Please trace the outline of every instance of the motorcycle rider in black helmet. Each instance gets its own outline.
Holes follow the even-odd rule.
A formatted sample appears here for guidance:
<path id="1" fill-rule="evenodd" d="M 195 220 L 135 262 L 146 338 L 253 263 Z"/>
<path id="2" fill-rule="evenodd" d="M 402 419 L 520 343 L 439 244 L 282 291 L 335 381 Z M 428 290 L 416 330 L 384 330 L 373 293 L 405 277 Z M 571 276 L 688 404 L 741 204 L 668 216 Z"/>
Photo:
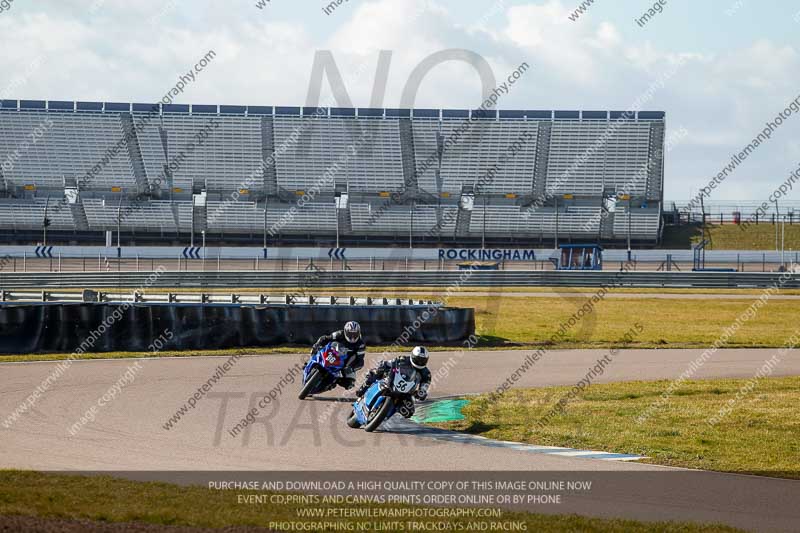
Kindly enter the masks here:
<path id="1" fill-rule="evenodd" d="M 335 331 L 329 335 L 324 335 L 318 338 L 311 351 L 312 355 L 320 349 L 330 342 L 338 342 L 347 352 L 348 361 L 347 365 L 342 371 L 343 375 L 339 380 L 338 384 L 347 389 L 351 389 L 355 385 L 356 379 L 356 372 L 364 366 L 364 362 L 366 346 L 361 333 L 361 328 L 358 322 L 350 321 L 345 324 L 343 329 Z"/>
<path id="2" fill-rule="evenodd" d="M 428 389 L 431 383 L 431 373 L 427 366 L 429 358 L 428 350 L 422 346 L 418 346 L 412 349 L 411 355 L 398 357 L 390 361 L 380 361 L 377 366 L 369 371 L 364 382 L 357 392 L 357 396 L 361 398 L 372 384 L 379 379 L 386 377 L 392 368 L 404 367 L 415 370 L 419 384 L 414 396 L 417 400 L 422 401 L 426 399 L 428 394 Z M 406 418 L 410 418 L 415 413 L 415 404 L 413 398 L 407 398 L 403 405 L 397 410 Z"/>

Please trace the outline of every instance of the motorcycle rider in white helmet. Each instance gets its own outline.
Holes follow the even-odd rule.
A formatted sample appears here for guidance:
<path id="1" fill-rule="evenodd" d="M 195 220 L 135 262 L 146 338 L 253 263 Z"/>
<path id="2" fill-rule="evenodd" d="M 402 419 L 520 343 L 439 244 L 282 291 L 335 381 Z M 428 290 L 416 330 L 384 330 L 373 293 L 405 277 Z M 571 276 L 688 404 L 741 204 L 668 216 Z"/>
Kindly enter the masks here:
<path id="1" fill-rule="evenodd" d="M 350 321 L 345 324 L 343 329 L 335 331 L 329 335 L 324 335 L 318 338 L 311 351 L 311 356 L 320 349 L 330 342 L 338 342 L 342 348 L 347 349 L 348 364 L 342 371 L 343 377 L 339 379 L 339 384 L 346 389 L 351 389 L 355 385 L 356 379 L 356 372 L 364 366 L 364 361 L 366 348 L 366 344 L 361 333 L 361 328 L 358 322 L 354 321 Z"/>
<path id="2" fill-rule="evenodd" d="M 431 373 L 427 366 L 429 358 L 428 350 L 423 346 L 417 346 L 412 350 L 410 355 L 400 356 L 390 361 L 381 361 L 372 369 L 367 374 L 365 381 L 357 391 L 357 395 L 360 399 L 374 382 L 387 376 L 393 368 L 406 368 L 408 374 L 415 374 L 419 384 L 414 394 L 415 398 L 420 401 L 426 400 L 428 393 L 428 389 L 431 383 Z M 415 404 L 413 399 L 407 398 L 403 405 L 397 410 L 406 418 L 410 418 L 415 413 Z M 409 372 L 412 368 L 416 372 Z"/>

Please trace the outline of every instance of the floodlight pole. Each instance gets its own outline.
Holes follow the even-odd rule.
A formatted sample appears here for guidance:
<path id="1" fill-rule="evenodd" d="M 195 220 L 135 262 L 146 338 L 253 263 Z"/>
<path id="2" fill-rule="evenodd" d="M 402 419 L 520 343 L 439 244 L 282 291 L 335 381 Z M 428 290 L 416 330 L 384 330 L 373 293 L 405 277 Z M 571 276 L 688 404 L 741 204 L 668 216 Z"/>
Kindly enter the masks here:
<path id="1" fill-rule="evenodd" d="M 558 196 L 554 196 L 555 204 L 555 229 L 554 248 L 558 250 L 558 231 L 559 227 L 558 204 Z"/>
<path id="2" fill-rule="evenodd" d="M 266 260 L 267 240 L 267 219 L 268 201 L 269 199 L 268 194 L 265 197 L 264 215 L 263 220 L 263 243 L 264 257 Z"/>
<path id="3" fill-rule="evenodd" d="M 121 268 L 121 211 L 122 199 L 121 197 L 118 205 L 117 216 L 117 255 L 118 273 Z"/>
<path id="4" fill-rule="evenodd" d="M 487 197 L 484 193 L 483 200 L 483 209 L 482 232 L 482 250 L 485 249 L 486 229 L 486 223 L 487 213 L 486 209 L 487 205 Z"/>
<path id="5" fill-rule="evenodd" d="M 339 248 L 340 240 L 340 235 L 339 214 L 339 210 L 338 203 L 337 201 L 335 210 L 336 218 L 335 216 L 336 224 L 336 248 Z"/>
<path id="6" fill-rule="evenodd" d="M 781 239 L 781 258 L 782 268 L 785 264 L 784 254 L 785 252 L 785 222 L 786 217 L 785 214 L 782 220 Z"/>
<path id="7" fill-rule="evenodd" d="M 46 203 L 44 213 L 43 222 L 42 220 L 43 226 L 43 246 L 47 246 L 47 215 L 49 204 L 49 195 L 46 200 Z"/>
<path id="8" fill-rule="evenodd" d="M 629 195 L 628 202 L 628 224 L 627 247 L 627 257 L 629 262 L 631 259 L 631 227 L 632 223 L 631 216 L 632 218 L 631 205 L 632 201 Z"/>
<path id="9" fill-rule="evenodd" d="M 410 220 L 409 239 L 409 249 L 413 249 L 413 224 L 414 220 L 413 213 L 414 209 L 414 205 L 412 202 L 412 205 L 409 211 Z"/>

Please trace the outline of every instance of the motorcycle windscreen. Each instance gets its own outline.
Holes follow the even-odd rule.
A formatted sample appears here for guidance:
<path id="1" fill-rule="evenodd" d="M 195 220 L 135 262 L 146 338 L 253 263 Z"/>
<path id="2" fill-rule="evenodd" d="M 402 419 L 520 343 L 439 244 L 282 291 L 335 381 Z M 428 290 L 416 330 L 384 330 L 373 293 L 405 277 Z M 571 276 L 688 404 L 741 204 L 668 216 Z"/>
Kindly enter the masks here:
<path id="1" fill-rule="evenodd" d="M 324 363 L 322 359 L 324 349 L 317 352 L 309 359 L 304 368 L 303 373 L 303 381 L 304 383 L 308 380 L 308 375 L 312 369 L 316 366 L 320 366 L 324 367 Z"/>

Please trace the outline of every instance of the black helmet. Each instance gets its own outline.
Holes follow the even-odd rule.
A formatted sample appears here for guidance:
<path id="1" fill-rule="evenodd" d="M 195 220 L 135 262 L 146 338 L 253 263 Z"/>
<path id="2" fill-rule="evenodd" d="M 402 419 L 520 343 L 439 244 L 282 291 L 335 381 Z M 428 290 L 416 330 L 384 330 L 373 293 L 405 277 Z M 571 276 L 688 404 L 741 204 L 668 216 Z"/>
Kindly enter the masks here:
<path id="1" fill-rule="evenodd" d="M 361 329 L 359 324 L 355 321 L 350 321 L 345 324 L 343 330 L 345 339 L 351 343 L 357 342 L 361 337 Z"/>
<path id="2" fill-rule="evenodd" d="M 419 369 L 425 368 L 427 365 L 429 357 L 427 349 L 423 346 L 418 346 L 412 349 L 410 360 L 413 367 Z"/>

